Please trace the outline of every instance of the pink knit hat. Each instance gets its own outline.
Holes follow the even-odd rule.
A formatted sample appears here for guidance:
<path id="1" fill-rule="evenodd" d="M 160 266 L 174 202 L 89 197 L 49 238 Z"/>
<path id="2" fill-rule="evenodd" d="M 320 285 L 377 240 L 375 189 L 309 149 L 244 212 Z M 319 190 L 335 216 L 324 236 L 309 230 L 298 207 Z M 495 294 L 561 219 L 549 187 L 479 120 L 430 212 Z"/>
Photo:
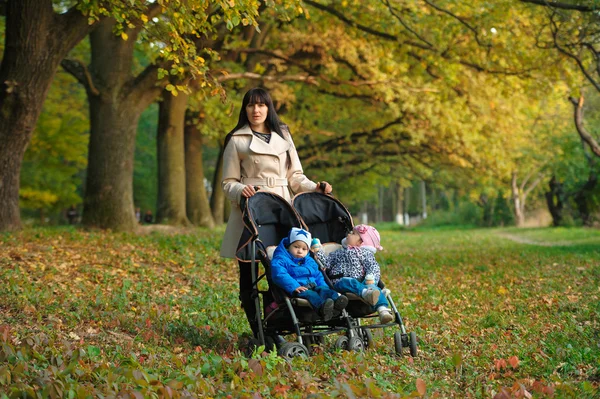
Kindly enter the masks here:
<path id="1" fill-rule="evenodd" d="M 354 231 L 358 233 L 363 241 L 363 245 L 367 246 L 371 246 L 378 250 L 383 250 L 383 248 L 380 244 L 380 235 L 377 230 L 373 227 L 368 225 L 361 224 L 354 227 Z"/>

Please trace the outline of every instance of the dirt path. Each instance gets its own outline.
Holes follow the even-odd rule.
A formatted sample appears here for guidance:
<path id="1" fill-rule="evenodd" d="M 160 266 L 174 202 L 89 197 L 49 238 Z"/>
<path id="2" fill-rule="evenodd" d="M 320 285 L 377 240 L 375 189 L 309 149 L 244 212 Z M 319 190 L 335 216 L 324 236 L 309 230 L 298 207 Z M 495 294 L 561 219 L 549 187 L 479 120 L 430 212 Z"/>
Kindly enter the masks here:
<path id="1" fill-rule="evenodd" d="M 497 235 L 503 238 L 516 242 L 523 244 L 542 246 L 548 247 L 561 246 L 571 246 L 577 244 L 576 242 L 566 241 L 556 241 L 552 242 L 544 241 L 537 241 L 530 239 L 517 235 L 506 233 L 497 233 Z"/>

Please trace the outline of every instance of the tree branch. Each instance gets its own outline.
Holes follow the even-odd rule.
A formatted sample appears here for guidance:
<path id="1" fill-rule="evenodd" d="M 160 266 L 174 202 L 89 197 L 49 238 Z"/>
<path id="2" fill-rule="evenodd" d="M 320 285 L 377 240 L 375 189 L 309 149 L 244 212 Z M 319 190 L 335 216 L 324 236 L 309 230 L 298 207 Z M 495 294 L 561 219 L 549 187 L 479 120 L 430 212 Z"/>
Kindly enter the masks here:
<path id="1" fill-rule="evenodd" d="M 273 82 L 296 81 L 305 82 L 313 85 L 318 86 L 319 84 L 313 76 L 299 75 L 288 75 L 278 76 L 262 75 L 257 73 L 245 72 L 240 73 L 229 73 L 219 76 L 216 80 L 221 83 L 227 81 L 241 79 L 250 79 L 268 81 Z"/>
<path id="2" fill-rule="evenodd" d="M 600 157 L 600 145 L 587 130 L 583 127 L 583 111 L 584 97 L 582 96 L 578 99 L 571 97 L 569 97 L 570 102 L 574 105 L 574 119 L 577 130 L 582 140 L 589 146 L 592 151 L 596 156 Z"/>
<path id="3" fill-rule="evenodd" d="M 396 9 L 390 4 L 389 0 L 383 0 L 384 3 L 388 8 L 390 12 L 400 23 L 400 24 L 417 38 L 432 48 L 435 46 L 424 38 L 418 33 L 405 23 L 403 19 L 396 13 Z"/>
<path id="4" fill-rule="evenodd" d="M 464 19 L 451 12 L 450 11 L 440 7 L 433 3 L 428 0 L 422 0 L 427 4 L 433 8 L 437 10 L 450 16 L 458 21 L 468 29 L 472 31 L 475 37 L 476 42 L 483 47 L 491 48 L 491 43 L 482 43 L 480 40 L 478 31 L 464 20 Z"/>
<path id="5" fill-rule="evenodd" d="M 65 71 L 66 71 L 76 78 L 80 84 L 82 84 L 87 91 L 96 96 L 100 94 L 99 90 L 95 86 L 92 77 L 87 68 L 83 62 L 79 60 L 69 59 L 64 59 L 61 61 L 61 65 Z"/>
<path id="6" fill-rule="evenodd" d="M 583 5 L 563 3 L 559 2 L 543 0 L 520 0 L 521 2 L 544 6 L 554 8 L 568 10 L 573 10 L 583 12 L 593 12 L 599 9 L 595 7 L 591 7 Z"/>
<path id="7" fill-rule="evenodd" d="M 93 28 L 97 25 L 98 21 L 89 25 L 88 18 L 81 13 L 77 6 L 72 6 L 66 13 L 55 15 L 54 20 L 58 27 L 58 33 L 56 37 L 65 42 L 65 48 L 71 49 L 93 30 Z"/>
<path id="8" fill-rule="evenodd" d="M 137 103 L 144 108 L 152 102 L 160 93 L 162 89 L 159 85 L 158 74 L 158 69 L 166 67 L 166 63 L 154 63 L 149 65 L 129 83 L 130 88 L 128 91 L 128 97 L 132 98 Z"/>
<path id="9" fill-rule="evenodd" d="M 333 8 L 319 3 L 311 0 L 304 0 L 304 2 L 316 8 L 335 16 L 340 20 L 349 25 L 365 32 L 388 40 L 394 41 L 398 41 L 397 37 L 393 35 L 373 29 L 365 25 L 363 25 L 351 20 L 341 13 Z M 421 48 L 427 48 L 426 46 L 420 45 Z"/>
<path id="10" fill-rule="evenodd" d="M 544 173 L 539 173 L 537 177 L 525 191 L 524 189 L 523 196 L 524 200 L 526 199 L 529 194 L 546 176 L 546 174 Z"/>
<path id="11" fill-rule="evenodd" d="M 360 138 L 364 137 L 377 136 L 381 132 L 392 126 L 400 124 L 404 122 L 404 115 L 403 115 L 391 121 L 380 127 L 374 129 L 370 131 L 356 132 L 350 134 L 350 135 L 342 137 L 335 137 L 326 141 L 318 143 L 319 148 L 325 151 L 330 151 L 335 148 L 339 146 L 341 142 L 345 140 L 354 141 Z M 303 151 L 308 150 L 313 146 L 311 145 L 304 145 L 296 148 L 299 153 Z"/>
<path id="12" fill-rule="evenodd" d="M 307 4 L 333 15 L 343 22 L 350 26 L 365 32 L 384 39 L 398 43 L 400 45 L 406 45 L 429 51 L 439 52 L 441 57 L 447 60 L 454 60 L 454 57 L 448 54 L 440 53 L 439 49 L 432 47 L 410 40 L 402 40 L 397 36 L 384 32 L 378 31 L 369 27 L 356 22 L 343 15 L 342 13 L 331 7 L 316 2 L 312 0 L 302 0 Z M 464 60 L 459 57 L 458 63 L 473 69 L 479 72 L 483 72 L 496 74 L 515 75 L 520 75 L 524 71 L 495 70 L 490 70 L 473 62 Z"/>
<path id="13" fill-rule="evenodd" d="M 595 87 L 597 91 L 600 91 L 600 85 L 589 73 L 579 58 L 575 55 L 561 47 L 558 43 L 558 27 L 552 15 L 551 20 L 552 25 L 551 26 L 552 34 L 555 47 L 563 54 L 573 59 L 577 64 L 579 68 L 586 77 L 591 84 Z"/>

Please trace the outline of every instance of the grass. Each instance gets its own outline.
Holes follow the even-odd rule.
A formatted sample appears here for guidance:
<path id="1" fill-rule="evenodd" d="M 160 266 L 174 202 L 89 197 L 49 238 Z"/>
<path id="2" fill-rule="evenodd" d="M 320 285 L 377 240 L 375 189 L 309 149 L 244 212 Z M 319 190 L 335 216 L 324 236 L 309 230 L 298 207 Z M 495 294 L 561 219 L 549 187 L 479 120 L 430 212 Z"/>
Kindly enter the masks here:
<path id="1" fill-rule="evenodd" d="M 145 235 L 79 231 L 71 228 L 29 230 L 0 237 L 0 397 L 104 397 L 117 395 L 139 397 L 288 397 L 366 397 L 490 398 L 499 393 L 509 397 L 524 397 L 526 391 L 535 397 L 592 398 L 600 396 L 600 233 L 587 229 L 417 230 L 383 231 L 383 252 L 377 254 L 386 284 L 391 290 L 409 331 L 415 331 L 419 338 L 420 356 L 414 359 L 393 354 L 393 328 L 375 331 L 373 348 L 364 353 L 337 352 L 332 349 L 334 336 L 307 361 L 299 359 L 289 363 L 272 354 L 257 353 L 250 359 L 242 354 L 249 330 L 237 298 L 237 265 L 217 256 L 223 229 L 176 234 L 156 233 Z M 514 239 L 543 242 L 546 246 L 518 243 Z"/>

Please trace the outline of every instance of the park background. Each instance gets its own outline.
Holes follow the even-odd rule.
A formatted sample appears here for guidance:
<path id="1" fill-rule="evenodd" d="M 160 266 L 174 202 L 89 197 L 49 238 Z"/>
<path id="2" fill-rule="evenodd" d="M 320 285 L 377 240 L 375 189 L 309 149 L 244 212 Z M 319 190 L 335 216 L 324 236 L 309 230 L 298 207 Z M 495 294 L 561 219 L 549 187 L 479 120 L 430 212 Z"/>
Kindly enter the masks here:
<path id="1" fill-rule="evenodd" d="M 291 396 L 400 397 L 411 395 L 446 397 L 540 396 L 595 397 L 600 379 L 598 336 L 599 235 L 597 229 L 600 192 L 598 184 L 600 77 L 596 1 L 346 1 L 174 1 L 0 0 L 3 55 L 0 71 L 0 234 L 2 276 L 0 378 L 2 395 L 96 396 L 101 395 Z M 324 349 L 313 364 L 298 361 L 291 365 L 259 352 L 249 361 L 241 351 L 246 327 L 236 299 L 235 265 L 216 256 L 229 205 L 219 186 L 223 138 L 234 127 L 243 94 L 255 85 L 269 89 L 281 119 L 289 125 L 307 176 L 315 180 L 327 180 L 358 221 L 375 222 L 385 238 L 381 261 L 392 290 L 400 295 L 407 323 L 420 337 L 421 356 L 411 361 L 393 356 L 387 336 L 378 336 L 376 347 L 364 354 L 337 353 Z M 152 226 L 139 226 L 135 208 L 153 213 Z M 77 209 L 76 227 L 68 225 L 66 214 L 71 205 Z M 221 290 L 206 292 L 206 281 L 219 281 Z"/>

